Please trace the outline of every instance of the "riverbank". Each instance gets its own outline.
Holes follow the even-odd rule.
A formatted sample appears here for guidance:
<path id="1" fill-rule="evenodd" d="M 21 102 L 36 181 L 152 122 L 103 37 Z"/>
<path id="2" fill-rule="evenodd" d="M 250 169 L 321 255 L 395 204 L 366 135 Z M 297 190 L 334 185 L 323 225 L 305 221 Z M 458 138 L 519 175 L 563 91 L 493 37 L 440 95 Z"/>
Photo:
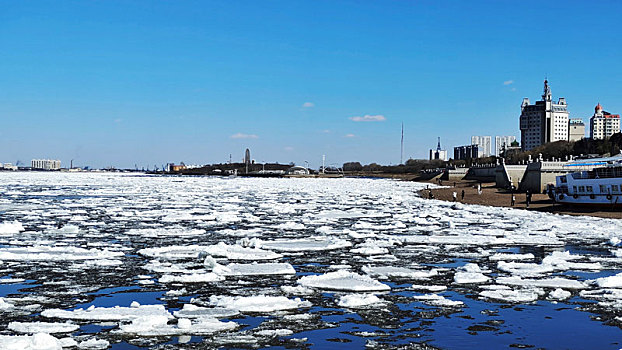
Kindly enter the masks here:
<path id="1" fill-rule="evenodd" d="M 511 207 L 511 195 L 509 191 L 494 187 L 496 183 L 482 183 L 482 193 L 478 194 L 477 186 L 479 182 L 462 180 L 460 181 L 443 181 L 444 188 L 432 189 L 432 193 L 435 199 L 447 201 L 453 201 L 453 192 L 457 192 L 457 201 L 468 204 L 474 204 L 501 207 Z M 546 194 L 534 194 L 528 209 L 526 205 L 526 195 L 523 193 L 516 193 L 514 208 L 570 215 L 585 215 L 604 218 L 609 218 L 622 219 L 622 211 L 618 210 L 604 210 L 601 208 L 579 207 L 556 204 Z M 423 190 L 418 193 L 424 198 L 429 198 L 429 190 Z M 464 198 L 460 195 L 464 190 Z M 437 183 L 431 181 L 427 183 Z"/>

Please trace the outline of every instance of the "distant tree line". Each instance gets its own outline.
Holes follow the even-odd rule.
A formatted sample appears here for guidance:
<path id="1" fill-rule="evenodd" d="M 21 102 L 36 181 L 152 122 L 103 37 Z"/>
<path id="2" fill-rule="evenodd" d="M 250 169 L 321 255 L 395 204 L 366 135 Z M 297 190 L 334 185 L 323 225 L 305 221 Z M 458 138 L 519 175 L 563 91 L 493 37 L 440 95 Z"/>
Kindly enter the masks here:
<path id="1" fill-rule="evenodd" d="M 419 174 L 422 170 L 431 169 L 443 168 L 446 166 L 446 162 L 439 160 L 422 160 L 408 159 L 405 164 L 395 165 L 382 165 L 375 163 L 371 163 L 363 166 L 360 162 L 348 162 L 344 163 L 342 168 L 345 173 L 376 173 L 399 174 Z"/>

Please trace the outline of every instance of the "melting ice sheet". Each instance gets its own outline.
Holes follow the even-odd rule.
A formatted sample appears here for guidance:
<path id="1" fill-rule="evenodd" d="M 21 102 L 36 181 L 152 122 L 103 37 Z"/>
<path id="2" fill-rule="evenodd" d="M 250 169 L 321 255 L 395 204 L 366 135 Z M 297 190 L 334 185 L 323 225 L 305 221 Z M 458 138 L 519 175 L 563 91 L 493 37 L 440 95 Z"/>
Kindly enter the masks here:
<path id="1" fill-rule="evenodd" d="M 301 347 L 396 348 L 412 342 L 447 348 L 547 347 L 552 348 L 620 348 L 622 317 L 622 226 L 618 220 L 563 216 L 519 210 L 465 205 L 420 199 L 415 193 L 425 185 L 409 182 L 367 179 L 258 179 L 195 177 L 191 178 L 118 174 L 4 173 L 0 173 L 0 309 L 2 316 L 0 348 L 31 349 L 161 347 L 192 348 L 209 346 L 226 348 Z M 559 334 L 582 334 L 578 337 L 550 337 Z"/>

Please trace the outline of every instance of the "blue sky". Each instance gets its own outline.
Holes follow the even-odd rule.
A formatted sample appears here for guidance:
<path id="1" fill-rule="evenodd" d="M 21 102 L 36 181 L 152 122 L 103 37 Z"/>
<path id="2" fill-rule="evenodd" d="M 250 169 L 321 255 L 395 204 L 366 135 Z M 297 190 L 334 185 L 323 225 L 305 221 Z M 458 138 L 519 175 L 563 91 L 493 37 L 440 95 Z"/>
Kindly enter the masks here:
<path id="1" fill-rule="evenodd" d="M 241 159 L 247 146 L 257 162 L 271 161 L 320 164 L 323 153 L 332 165 L 352 161 L 398 164 L 401 122 L 405 127 L 405 157 L 425 158 L 439 135 L 445 148 L 468 143 L 471 135 L 519 135 L 518 120 L 522 98 L 540 99 L 543 77 L 548 76 L 554 98 L 566 97 L 572 117 L 590 118 L 597 101 L 609 112 L 622 113 L 621 31 L 618 24 L 622 11 L 622 2 L 549 1 L 217 1 L 0 1 L 0 162 L 28 162 L 33 158 L 60 158 L 66 166 L 72 158 L 75 165 L 131 167 L 144 167 L 180 161 L 202 164 Z"/>

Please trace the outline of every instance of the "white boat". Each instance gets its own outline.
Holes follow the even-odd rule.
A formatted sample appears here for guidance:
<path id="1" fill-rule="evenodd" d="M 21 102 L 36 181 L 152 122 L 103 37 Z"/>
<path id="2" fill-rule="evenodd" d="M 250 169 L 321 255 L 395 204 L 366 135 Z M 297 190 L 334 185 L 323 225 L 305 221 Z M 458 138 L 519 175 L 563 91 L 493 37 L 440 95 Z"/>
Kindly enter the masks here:
<path id="1" fill-rule="evenodd" d="M 566 204 L 592 206 L 615 207 L 622 206 L 622 156 L 594 159 L 589 159 L 568 164 L 567 166 L 594 166 L 593 170 L 575 172 L 556 177 L 556 183 L 554 187 L 549 189 L 549 196 L 556 202 Z"/>

